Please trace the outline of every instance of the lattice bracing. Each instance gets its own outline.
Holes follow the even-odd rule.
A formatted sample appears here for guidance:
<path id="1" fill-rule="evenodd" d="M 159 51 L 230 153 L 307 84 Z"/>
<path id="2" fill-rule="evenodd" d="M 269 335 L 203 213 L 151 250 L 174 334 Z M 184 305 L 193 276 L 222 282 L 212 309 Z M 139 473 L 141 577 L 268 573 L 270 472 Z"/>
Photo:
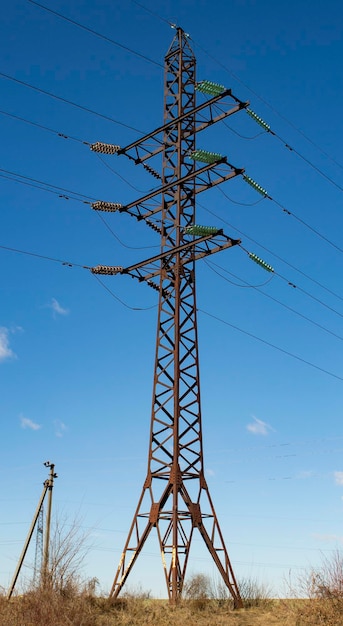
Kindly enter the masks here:
<path id="1" fill-rule="evenodd" d="M 150 433 L 147 474 L 111 590 L 111 597 L 116 598 L 123 587 L 152 529 L 156 530 L 169 599 L 176 604 L 182 593 L 194 530 L 199 531 L 233 599 L 235 608 L 243 605 L 204 475 L 198 347 L 195 268 L 197 260 L 241 243 L 225 235 L 221 229 L 197 226 L 195 208 L 197 194 L 244 173 L 243 169 L 233 166 L 221 155 L 196 149 L 196 135 L 200 131 L 249 105 L 234 97 L 230 91 L 209 81 L 199 83 L 198 91 L 212 95 L 208 102 L 197 106 L 196 61 L 187 35 L 179 27 L 165 58 L 164 101 L 164 125 L 128 146 L 111 152 L 128 156 L 137 164 L 145 165 L 151 159 L 155 173 L 160 171 L 161 186 L 130 204 L 116 206 L 115 210 L 144 221 L 159 234 L 161 239 L 161 253 L 127 268 L 98 266 L 92 270 L 96 273 L 128 274 L 159 290 L 159 301 Z M 231 106 L 217 116 L 213 105 L 220 100 L 230 100 Z M 162 156 L 162 168 L 156 164 L 156 156 Z M 158 227 L 153 219 L 159 215 Z"/>

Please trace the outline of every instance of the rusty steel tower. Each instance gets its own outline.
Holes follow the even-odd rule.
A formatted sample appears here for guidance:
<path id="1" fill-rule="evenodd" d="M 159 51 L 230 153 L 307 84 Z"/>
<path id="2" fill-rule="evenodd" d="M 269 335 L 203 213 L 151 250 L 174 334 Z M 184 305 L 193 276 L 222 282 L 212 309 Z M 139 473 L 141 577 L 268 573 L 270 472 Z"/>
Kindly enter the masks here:
<path id="1" fill-rule="evenodd" d="M 195 202 L 197 194 L 245 172 L 235 167 L 219 154 L 196 148 L 196 134 L 248 106 L 233 95 L 230 90 L 207 80 L 196 82 L 196 61 L 187 36 L 181 28 L 175 27 L 176 33 L 165 58 L 164 103 L 164 125 L 124 148 L 98 142 L 91 146 L 91 150 L 102 153 L 125 155 L 160 181 L 158 188 L 130 204 L 98 201 L 91 206 L 97 211 L 119 211 L 146 222 L 161 238 L 160 254 L 128 267 L 100 265 L 91 269 L 94 274 L 128 274 L 156 289 L 159 294 L 159 301 L 148 466 L 147 474 L 111 590 L 111 598 L 117 598 L 152 529 L 156 528 L 169 599 L 176 604 L 182 593 L 194 530 L 199 531 L 237 608 L 243 605 L 204 474 L 200 394 L 195 276 L 195 262 L 200 259 L 240 243 L 226 235 L 219 228 L 197 225 L 195 214 Z M 197 92 L 205 94 L 200 105 L 195 104 Z"/>

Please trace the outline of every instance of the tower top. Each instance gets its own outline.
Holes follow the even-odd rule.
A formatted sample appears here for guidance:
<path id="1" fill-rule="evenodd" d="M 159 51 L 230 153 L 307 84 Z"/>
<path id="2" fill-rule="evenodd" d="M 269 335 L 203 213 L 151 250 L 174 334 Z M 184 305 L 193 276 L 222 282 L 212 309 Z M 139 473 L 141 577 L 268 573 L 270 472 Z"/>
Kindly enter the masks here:
<path id="1" fill-rule="evenodd" d="M 188 55 L 195 59 L 194 54 L 189 42 L 190 37 L 188 33 L 187 33 L 180 27 L 172 23 L 170 27 L 176 31 L 165 58 L 166 59 L 171 55 L 182 50 L 187 53 L 187 57 Z"/>

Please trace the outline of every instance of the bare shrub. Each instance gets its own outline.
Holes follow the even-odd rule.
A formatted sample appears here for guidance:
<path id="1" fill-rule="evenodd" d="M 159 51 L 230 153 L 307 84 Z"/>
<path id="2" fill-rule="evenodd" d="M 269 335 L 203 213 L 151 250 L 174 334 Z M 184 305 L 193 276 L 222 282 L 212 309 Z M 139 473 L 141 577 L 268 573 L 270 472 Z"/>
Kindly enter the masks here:
<path id="1" fill-rule="evenodd" d="M 250 578 L 243 578 L 238 581 L 238 588 L 245 608 L 258 607 L 270 603 L 271 599 L 271 592 L 268 586 L 260 582 L 256 579 Z"/>
<path id="2" fill-rule="evenodd" d="M 197 573 L 191 575 L 184 585 L 183 592 L 183 597 L 187 602 L 191 602 L 192 608 L 196 610 L 203 610 L 208 607 L 209 601 L 212 597 L 212 589 L 210 577 L 202 573 Z"/>
<path id="3" fill-rule="evenodd" d="M 212 587 L 210 578 L 206 575 L 202 573 L 198 573 L 190 576 L 189 580 L 184 584 L 183 595 L 185 598 L 193 600 L 201 600 L 208 599 L 212 597 Z"/>
<path id="4" fill-rule="evenodd" d="M 312 595 L 317 598 L 326 598 L 334 600 L 343 604 L 343 554 L 337 549 L 333 554 L 331 558 L 323 557 L 321 569 L 311 572 L 311 589 Z"/>
<path id="5" fill-rule="evenodd" d="M 0 626 L 60 626 L 64 625 L 91 626 L 106 626 L 110 624 L 109 617 L 99 610 L 97 606 L 90 602 L 81 594 L 70 595 L 67 597 L 60 594 L 52 589 L 40 589 L 26 593 L 21 596 L 15 596 L 10 600 L 5 600 L 1 606 L 0 617 Z"/>
<path id="6" fill-rule="evenodd" d="M 49 552 L 49 561 L 48 570 L 45 574 L 41 582 L 44 587 L 48 586 L 64 595 L 73 595 L 79 591 L 84 584 L 81 577 L 81 572 L 84 561 L 90 548 L 89 541 L 89 533 L 85 533 L 80 530 L 80 521 L 77 517 L 70 522 L 67 518 L 56 517 L 53 524 Z"/>
<path id="7" fill-rule="evenodd" d="M 328 626 L 342 626 L 343 604 L 343 554 L 337 549 L 331 557 L 323 557 L 321 565 L 317 568 L 313 568 L 298 581 L 297 589 L 300 596 L 309 600 L 300 601 L 289 604 L 289 610 L 292 611 L 296 618 L 296 623 L 302 626 L 312 626 L 315 624 L 324 624 Z"/>
<path id="8" fill-rule="evenodd" d="M 232 598 L 227 587 L 222 578 L 219 576 L 212 579 L 212 595 L 214 603 L 219 607 L 223 607 L 224 606 L 232 608 L 233 604 Z"/>
<path id="9" fill-rule="evenodd" d="M 121 597 L 126 599 L 127 600 L 146 600 L 151 599 L 151 591 L 149 590 L 143 590 L 143 589 L 140 584 L 136 587 L 132 588 L 128 587 L 125 592 L 121 594 Z"/>
<path id="10" fill-rule="evenodd" d="M 191 576 L 185 584 L 183 595 L 185 599 L 193 601 L 193 607 L 202 608 L 210 604 L 214 607 L 222 607 L 226 606 L 228 608 L 233 606 L 231 595 L 223 580 L 220 578 L 212 580 L 205 574 L 198 573 Z M 260 583 L 257 579 L 247 578 L 243 578 L 238 583 L 238 588 L 243 602 L 244 608 L 248 608 L 264 606 L 271 602 L 271 592 L 267 585 Z"/>

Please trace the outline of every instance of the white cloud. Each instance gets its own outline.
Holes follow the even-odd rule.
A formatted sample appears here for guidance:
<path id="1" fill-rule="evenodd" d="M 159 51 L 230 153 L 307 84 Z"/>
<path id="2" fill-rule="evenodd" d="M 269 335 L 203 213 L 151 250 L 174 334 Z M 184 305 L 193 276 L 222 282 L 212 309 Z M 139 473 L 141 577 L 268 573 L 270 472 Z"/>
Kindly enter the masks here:
<path id="1" fill-rule="evenodd" d="M 312 477 L 315 475 L 313 471 L 311 470 L 302 470 L 304 471 L 300 471 L 296 476 L 297 479 L 307 479 Z"/>
<path id="2" fill-rule="evenodd" d="M 214 470 L 210 469 L 212 468 L 208 468 L 207 467 L 206 472 L 207 475 L 212 477 L 216 475 L 215 474 Z"/>
<path id="3" fill-rule="evenodd" d="M 37 423 L 32 421 L 32 420 L 21 415 L 20 418 L 21 423 L 21 427 L 24 429 L 29 429 L 35 431 L 39 430 L 41 427 L 42 426 Z"/>
<path id="4" fill-rule="evenodd" d="M 56 420 L 54 421 L 55 431 L 55 435 L 60 438 L 63 437 L 64 433 L 68 430 L 67 426 L 61 421 L 60 420 Z"/>
<path id="5" fill-rule="evenodd" d="M 7 328 L 5 327 L 0 327 L 0 362 L 7 360 L 5 359 L 15 358 L 16 356 L 14 352 L 11 349 L 9 345 L 9 332 Z"/>
<path id="6" fill-rule="evenodd" d="M 50 303 L 49 306 L 52 310 L 55 313 L 59 315 L 67 315 L 69 314 L 69 310 L 65 308 L 62 307 L 58 301 L 54 298 L 52 298 Z"/>
<path id="7" fill-rule="evenodd" d="M 24 332 L 24 328 L 21 326 L 17 325 L 13 326 L 15 325 L 11 326 L 10 332 L 14 334 L 18 332 Z"/>
<path id="8" fill-rule="evenodd" d="M 335 534 L 328 534 L 312 533 L 312 536 L 315 540 L 328 543 L 328 542 L 343 543 L 343 537 Z"/>
<path id="9" fill-rule="evenodd" d="M 343 486 L 343 471 L 335 471 L 334 474 L 335 483 L 338 485 Z"/>
<path id="10" fill-rule="evenodd" d="M 258 435 L 262 435 L 266 436 L 271 431 L 273 431 L 273 428 L 265 422 L 259 419 L 254 416 L 252 416 L 253 420 L 254 421 L 246 425 L 247 430 L 253 434 Z"/>

